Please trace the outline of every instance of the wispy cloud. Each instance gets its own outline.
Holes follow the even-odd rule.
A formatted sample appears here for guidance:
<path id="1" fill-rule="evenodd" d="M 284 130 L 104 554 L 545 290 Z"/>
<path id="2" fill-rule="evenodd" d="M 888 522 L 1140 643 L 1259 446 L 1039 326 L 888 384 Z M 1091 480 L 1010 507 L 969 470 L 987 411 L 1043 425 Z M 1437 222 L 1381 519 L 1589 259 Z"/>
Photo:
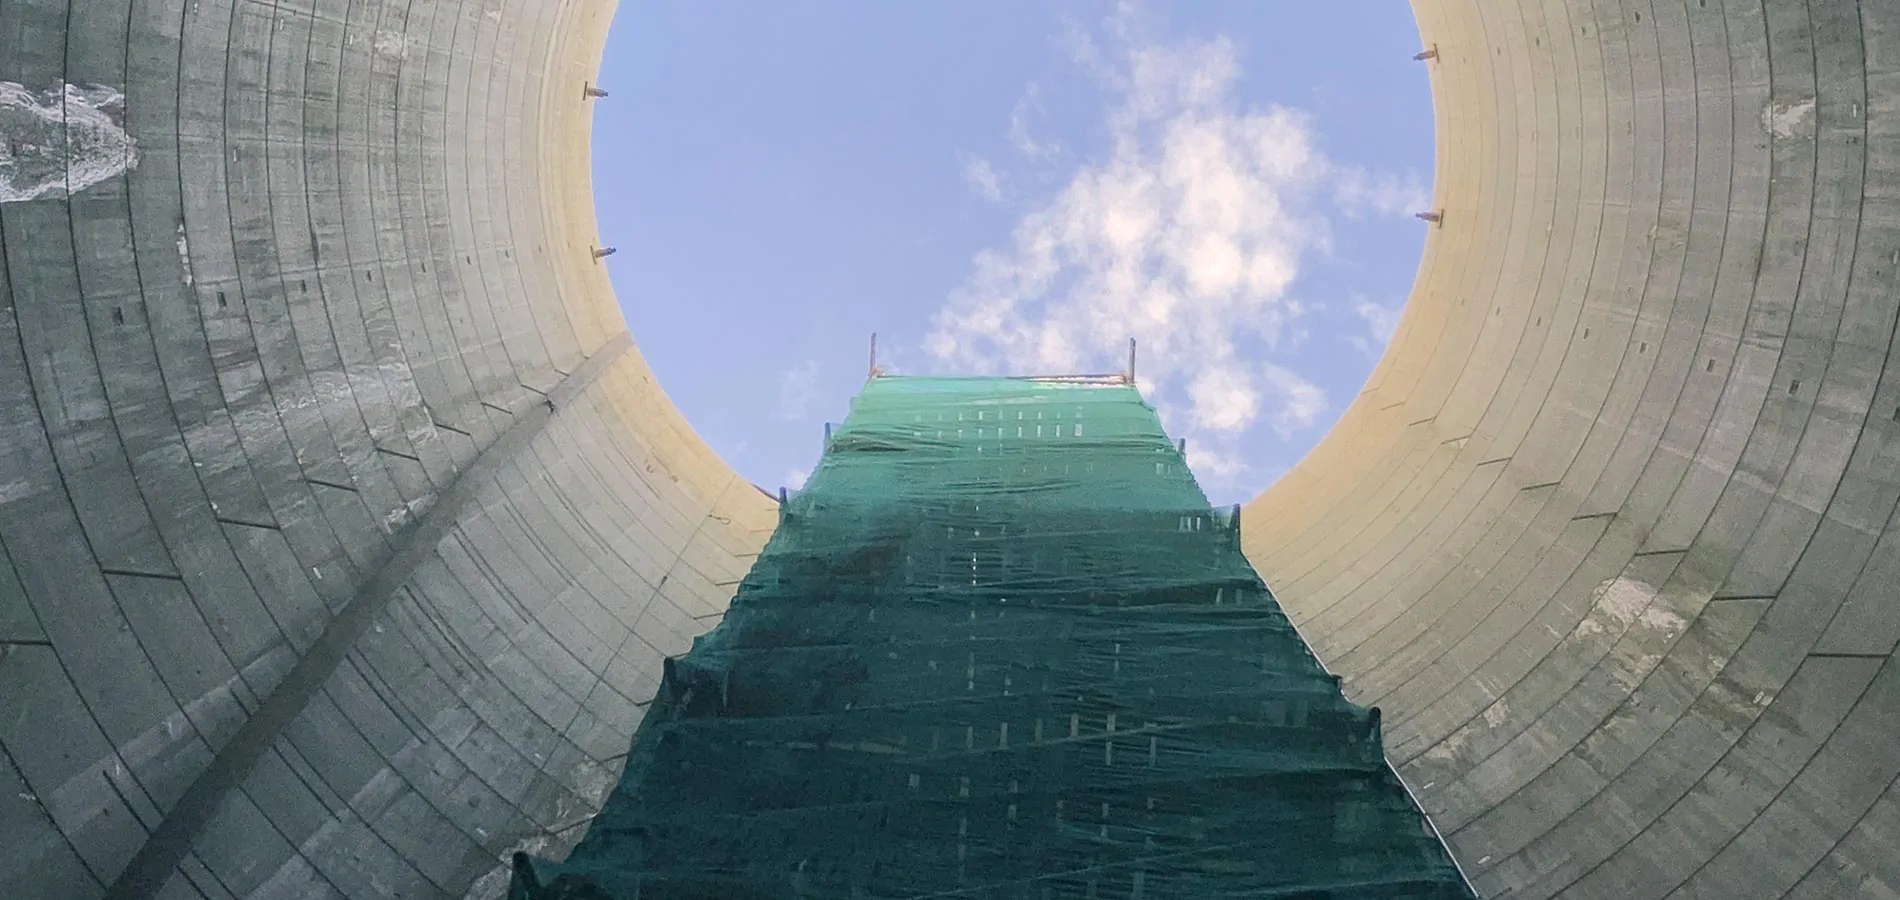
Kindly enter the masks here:
<path id="1" fill-rule="evenodd" d="M 1199 477 L 1217 480 L 1226 480 L 1236 478 L 1248 472 L 1249 468 L 1235 447 L 1232 440 L 1223 442 L 1223 446 L 1217 448 L 1209 446 L 1209 442 L 1190 443 L 1187 449 L 1186 458 L 1190 467 Z"/>
<path id="2" fill-rule="evenodd" d="M 1416 173 L 1375 172 L 1359 166 L 1344 166 L 1333 169 L 1333 200 L 1344 214 L 1354 218 L 1370 215 L 1406 217 L 1430 209 L 1431 194 Z"/>
<path id="3" fill-rule="evenodd" d="M 1318 386 L 1299 374 L 1280 366 L 1269 363 L 1262 367 L 1262 376 L 1267 392 L 1274 401 L 1274 414 L 1270 425 L 1284 439 L 1299 431 L 1311 428 L 1326 409 L 1326 396 Z"/>
<path id="4" fill-rule="evenodd" d="M 1201 429 L 1221 431 L 1235 431 L 1245 427 L 1257 417 L 1261 399 L 1255 385 L 1240 365 L 1204 369 L 1194 375 L 1188 386 L 1194 425 Z"/>
<path id="5" fill-rule="evenodd" d="M 967 184 L 977 195 L 990 202 L 1001 202 L 1004 194 L 1001 176 L 986 158 L 967 154 L 964 158 L 964 177 Z"/>
<path id="6" fill-rule="evenodd" d="M 1287 295 L 1305 253 L 1324 246 L 1328 227 L 1315 201 L 1324 197 L 1331 166 L 1317 148 L 1306 115 L 1287 107 L 1241 108 L 1231 90 L 1240 72 L 1234 46 L 1224 39 L 1173 46 L 1138 41 L 1125 13 L 1111 20 L 1103 43 L 1072 37 L 1073 54 L 1109 91 L 1107 158 L 1082 164 L 1049 202 L 1020 219 L 1008 247 L 979 252 L 971 275 L 939 312 L 925 347 L 941 362 L 973 371 L 1077 371 L 1115 351 L 1131 335 L 1141 340 L 1141 379 L 1158 406 L 1184 405 L 1190 433 L 1235 435 L 1263 420 L 1280 432 L 1310 425 L 1324 408 L 1324 393 L 1287 369 L 1258 363 L 1286 338 L 1302 307 Z M 1024 103 L 1011 119 L 1011 140 L 1025 153 Z M 1240 462 L 1216 462 L 1217 445 L 1210 443 L 1198 458 L 1225 470 L 1239 471 Z"/>
<path id="7" fill-rule="evenodd" d="M 1330 159 L 1321 149 L 1310 116 L 1292 107 L 1241 101 L 1239 53 L 1227 38 L 1167 43 L 1145 37 L 1133 3 L 1125 2 L 1094 28 L 1074 23 L 1059 39 L 1071 63 L 1102 90 L 1106 149 L 1089 156 L 1066 151 L 1045 128 L 1041 88 L 1031 83 L 1011 111 L 1007 132 L 1017 166 L 1040 170 L 1013 179 L 1019 203 L 1024 185 L 1051 184 L 1049 196 L 1026 206 L 1007 242 L 977 253 L 968 276 L 938 311 L 923 349 L 941 367 L 970 372 L 1092 371 L 1117 366 L 1127 337 L 1139 339 L 1141 387 L 1173 433 L 1189 437 L 1189 463 L 1217 490 L 1255 489 L 1286 465 L 1261 453 L 1261 431 L 1288 442 L 1320 425 L 1331 409 L 1326 391 L 1289 361 L 1309 330 L 1308 310 L 1292 290 L 1306 260 L 1330 252 L 1334 218 L 1405 217 L 1429 207 L 1431 195 L 1417 174 L 1379 171 Z M 1342 308 L 1365 326 L 1352 345 L 1376 356 L 1396 326 L 1399 308 L 1359 300 Z M 984 179 L 966 168 L 966 177 L 980 194 Z"/>
<path id="8" fill-rule="evenodd" d="M 781 374 L 779 400 L 776 414 L 783 419 L 798 419 L 804 417 L 817 397 L 817 381 L 820 369 L 818 361 L 808 360 Z"/>
<path id="9" fill-rule="evenodd" d="M 798 468 L 787 471 L 783 479 L 785 487 L 795 490 L 802 488 L 812 472 L 810 468 Z"/>
<path id="10" fill-rule="evenodd" d="M 1401 303 L 1383 304 L 1360 298 L 1354 301 L 1353 310 L 1354 314 L 1364 326 L 1364 331 L 1348 336 L 1348 341 L 1361 352 L 1376 357 L 1383 352 L 1396 331 L 1403 309 Z"/>
<path id="11" fill-rule="evenodd" d="M 1040 138 L 1035 133 L 1037 126 L 1035 120 L 1043 114 L 1043 108 L 1040 101 L 1040 86 L 1032 81 L 1026 87 L 1013 108 L 1010 116 L 1007 136 L 1013 151 L 1032 161 L 1046 161 L 1062 155 L 1062 147 L 1054 141 Z"/>

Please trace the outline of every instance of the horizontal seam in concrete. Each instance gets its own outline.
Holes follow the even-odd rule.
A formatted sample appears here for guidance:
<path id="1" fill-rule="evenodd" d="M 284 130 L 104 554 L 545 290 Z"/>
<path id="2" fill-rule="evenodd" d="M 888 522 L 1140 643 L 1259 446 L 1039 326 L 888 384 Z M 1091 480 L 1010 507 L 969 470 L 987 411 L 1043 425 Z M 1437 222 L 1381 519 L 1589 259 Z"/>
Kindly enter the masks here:
<path id="1" fill-rule="evenodd" d="M 174 574 L 151 572 L 114 568 L 106 568 L 102 567 L 99 571 L 104 575 L 175 581 L 183 581 L 182 576 Z"/>
<path id="2" fill-rule="evenodd" d="M 231 789 L 239 785 L 287 726 L 296 719 L 345 658 L 357 640 L 457 522 L 460 512 L 491 475 L 512 459 L 538 435 L 556 410 L 598 378 L 605 369 L 632 347 L 631 335 L 623 332 L 606 343 L 548 394 L 546 401 L 532 404 L 442 492 L 439 502 L 397 539 L 397 548 L 328 625 L 317 640 L 179 799 L 105 894 L 105 900 L 150 900 L 160 892 Z"/>
<path id="3" fill-rule="evenodd" d="M 215 517 L 215 520 L 221 523 L 226 524 L 258 529 L 273 530 L 282 530 L 278 525 L 272 524 L 259 523 L 224 517 Z"/>

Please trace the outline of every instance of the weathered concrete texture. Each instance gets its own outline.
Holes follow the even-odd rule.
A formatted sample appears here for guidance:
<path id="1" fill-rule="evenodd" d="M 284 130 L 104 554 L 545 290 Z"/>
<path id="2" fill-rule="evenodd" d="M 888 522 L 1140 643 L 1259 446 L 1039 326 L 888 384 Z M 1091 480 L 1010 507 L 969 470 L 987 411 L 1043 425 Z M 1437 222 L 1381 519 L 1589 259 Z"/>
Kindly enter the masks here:
<path id="1" fill-rule="evenodd" d="M 1438 116 L 1437 204 L 1442 209 L 1396 340 L 1352 408 L 1309 458 L 1247 509 L 1247 547 L 1322 659 L 1345 676 L 1353 699 L 1385 708 L 1388 748 L 1483 893 L 1514 898 L 1892 897 L 1900 894 L 1900 587 L 1900 344 L 1900 2 L 1418 0 Z"/>
<path id="2" fill-rule="evenodd" d="M 678 653 L 716 617 L 774 522 L 773 504 L 725 467 L 685 425 L 632 352 L 571 398 L 557 386 L 625 331 L 603 269 L 595 264 L 584 83 L 594 72 L 611 9 L 606 0 L 5 0 L 0 3 L 0 85 L 18 85 L 0 144 L 27 185 L 0 206 L 0 895 L 65 900 L 100 897 L 190 786 L 216 774 L 218 755 L 341 610 L 359 599 L 473 462 L 518 420 L 541 419 L 528 441 L 469 477 L 473 493 L 446 533 L 208 819 L 156 897 L 462 897 L 517 846 L 558 853 L 610 788 L 663 654 Z M 93 149 L 120 124 L 136 146 L 136 164 L 96 179 Z M 40 169 L 73 161 L 56 189 Z M 65 148 L 44 110 L 66 114 Z"/>
<path id="3" fill-rule="evenodd" d="M 1484 892 L 1506 897 L 1829 897 L 1900 894 L 1900 589 L 1900 365 L 1890 365 L 1900 293 L 1900 3 L 1790 0 L 1418 0 L 1439 117 L 1438 205 L 1443 208 L 1396 342 L 1349 413 L 1309 459 L 1249 508 L 1249 552 L 1356 699 L 1383 706 L 1395 759 Z M 0 206 L 0 882 L 15 897 L 98 898 L 333 618 L 389 567 L 401 540 L 482 452 L 624 328 L 593 248 L 585 86 L 599 58 L 612 0 L 5 0 L 0 3 L 0 83 L 13 85 L 7 170 L 30 184 Z M 158 897 L 421 897 L 493 894 L 498 859 L 516 846 L 557 854 L 607 790 L 660 660 L 709 624 L 772 524 L 772 506 L 719 462 L 679 419 L 635 353 L 623 357 L 479 481 L 474 501 L 205 825 Z M 26 109 L 63 109 L 68 147 L 48 146 L 49 118 Z"/>

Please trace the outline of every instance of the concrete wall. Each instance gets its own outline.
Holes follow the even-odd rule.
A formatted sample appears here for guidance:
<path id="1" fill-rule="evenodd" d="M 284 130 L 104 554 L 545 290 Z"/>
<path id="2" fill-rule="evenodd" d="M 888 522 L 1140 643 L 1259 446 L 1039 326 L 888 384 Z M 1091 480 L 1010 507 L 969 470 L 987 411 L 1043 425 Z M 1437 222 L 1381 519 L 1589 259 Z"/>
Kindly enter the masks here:
<path id="1" fill-rule="evenodd" d="M 9 897 L 167 897 L 492 897 L 496 862 L 515 846 L 559 853 L 607 789 L 660 659 L 709 625 L 772 525 L 772 505 L 719 462 L 680 420 L 626 340 L 594 245 L 583 86 L 599 57 L 611 0 L 5 0 L 0 3 L 0 124 L 10 158 L 0 196 L 0 883 Z M 1900 8 L 1884 1 L 1418 0 L 1438 106 L 1441 207 L 1399 336 L 1360 398 L 1318 451 L 1247 510 L 1247 545 L 1309 637 L 1358 699 L 1383 706 L 1394 758 L 1485 892 L 1510 897 L 1824 897 L 1900 895 L 1900 676 L 1891 658 L 1900 635 L 1900 366 L 1890 366 L 1900 275 Z"/>
<path id="2" fill-rule="evenodd" d="M 1245 511 L 1246 545 L 1322 659 L 1345 676 L 1353 698 L 1384 707 L 1390 754 L 1483 892 L 1492 897 L 1892 897 L 1900 895 L 1900 519 L 1900 361 L 1893 334 L 1900 301 L 1900 2 L 1699 0 L 1417 0 L 1423 40 L 1441 53 L 1431 65 L 1438 127 L 1437 204 L 1443 208 L 1397 337 L 1363 393 L 1320 447 Z"/>
<path id="3" fill-rule="evenodd" d="M 0 131 L 13 153 L 46 164 L 48 143 L 27 106 L 81 118 L 93 108 L 58 98 L 67 82 L 107 114 L 85 147 L 121 126 L 137 145 L 131 169 L 75 193 L 0 203 L 0 830 L 0 895 L 27 898 L 99 898 L 141 850 L 177 860 L 152 883 L 122 886 L 114 897 L 461 897 L 517 845 L 560 850 L 610 788 L 663 654 L 680 652 L 713 621 L 775 520 L 774 505 L 720 462 L 683 423 L 627 344 L 603 268 L 595 264 L 584 84 L 599 57 L 611 3 L 545 0 L 3 0 L 0 36 Z M 369 614 L 329 667 L 292 664 L 317 657 L 351 611 Z M 199 829 L 165 828 L 209 796 Z"/>

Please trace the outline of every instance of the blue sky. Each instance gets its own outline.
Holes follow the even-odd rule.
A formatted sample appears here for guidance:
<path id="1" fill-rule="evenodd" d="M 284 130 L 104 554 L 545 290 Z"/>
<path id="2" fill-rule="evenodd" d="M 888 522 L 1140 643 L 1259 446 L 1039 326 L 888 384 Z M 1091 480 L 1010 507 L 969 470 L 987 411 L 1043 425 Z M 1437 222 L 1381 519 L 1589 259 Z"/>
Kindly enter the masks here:
<path id="1" fill-rule="evenodd" d="M 865 375 L 869 335 L 878 332 L 881 364 L 903 374 L 1119 371 L 1130 335 L 1141 340 L 1140 381 L 1172 433 L 1189 438 L 1190 464 L 1216 504 L 1247 500 L 1300 459 L 1357 393 L 1389 336 L 1419 260 L 1432 167 L 1431 99 L 1412 15 L 1403 3 L 1200 2 L 1175 6 L 1060 2 L 808 2 L 667 4 L 629 0 L 619 8 L 599 81 L 613 94 L 595 112 L 594 170 L 602 240 L 620 251 L 606 261 L 636 339 L 666 390 L 712 447 L 745 476 L 768 489 L 800 482 L 819 454 L 824 421 L 841 419 Z"/>

